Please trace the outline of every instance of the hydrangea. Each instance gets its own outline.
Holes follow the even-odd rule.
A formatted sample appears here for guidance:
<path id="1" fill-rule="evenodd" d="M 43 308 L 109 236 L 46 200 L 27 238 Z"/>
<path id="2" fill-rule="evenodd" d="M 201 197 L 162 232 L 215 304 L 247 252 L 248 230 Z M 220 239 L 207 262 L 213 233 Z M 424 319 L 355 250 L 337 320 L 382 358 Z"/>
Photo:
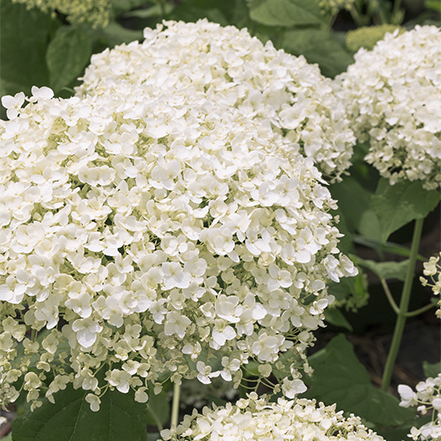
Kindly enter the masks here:
<path id="1" fill-rule="evenodd" d="M 267 125 L 242 115 L 240 109 L 227 112 L 202 94 L 184 95 L 144 85 L 141 90 L 120 86 L 119 93 L 89 95 L 84 98 L 56 99 L 49 88 L 33 88 L 26 107 L 20 108 L 26 98 L 21 94 L 4 98 L 10 120 L 0 122 L 0 396 L 2 405 L 15 400 L 22 391 L 36 408 L 42 390 L 50 400 L 69 383 L 90 392 L 86 398 L 93 410 L 99 410 L 99 396 L 109 388 L 125 393 L 133 388 L 138 401 L 147 401 L 149 384 L 160 390 L 159 374 L 169 372 L 174 382 L 197 377 L 204 384 L 219 376 L 237 385 L 241 379 L 241 367 L 252 360 L 287 368 L 289 374 L 281 387 L 288 398 L 304 390 L 298 367 L 307 369 L 305 350 L 313 341 L 312 331 L 323 324 L 323 311 L 333 299 L 327 292 L 325 282 L 357 274 L 352 262 L 337 249 L 340 234 L 328 209 L 336 207 L 311 160 L 298 155 L 289 143 Z M 213 370 L 208 362 L 214 355 L 223 361 L 221 369 Z M 22 342 L 24 355 L 17 358 L 17 344 Z M 98 382 L 96 373 L 105 372 L 104 384 Z M 14 386 L 20 377 L 23 381 L 20 391 Z M 284 352 L 285 364 L 278 358 Z"/>
<path id="2" fill-rule="evenodd" d="M 408 437 L 416 441 L 431 440 L 439 440 L 441 437 L 441 372 L 436 378 L 429 378 L 425 381 L 418 383 L 416 387 L 416 392 L 406 385 L 399 385 L 398 389 L 401 399 L 400 406 L 405 407 L 411 407 L 416 406 L 418 411 L 425 416 L 431 409 L 432 413 L 432 421 L 419 428 L 413 427 Z"/>
<path id="3" fill-rule="evenodd" d="M 441 292 L 441 265 L 438 264 L 441 256 L 441 252 L 438 256 L 432 256 L 429 261 L 424 263 L 424 267 L 423 274 L 427 277 L 428 275 L 429 279 L 420 276 L 420 280 L 423 286 L 427 286 L 431 287 L 434 294 L 439 296 Z M 441 319 L 441 300 L 439 300 L 438 303 L 439 308 L 436 312 L 436 316 Z"/>
<path id="4" fill-rule="evenodd" d="M 322 403 L 316 404 L 316 400 L 298 399 L 289 401 L 280 397 L 277 402 L 270 402 L 264 397 L 259 398 L 256 393 L 250 393 L 247 398 L 241 399 L 234 404 L 228 403 L 223 407 L 212 409 L 205 407 L 201 414 L 196 411 L 191 416 L 187 415 L 175 431 L 165 430 L 160 433 L 163 439 L 189 440 L 193 441 L 202 440 L 234 441 L 251 440 L 286 440 L 290 439 L 310 441 L 332 441 L 355 440 L 383 441 L 383 438 L 364 426 L 359 418 L 351 414 L 348 418 L 344 417 L 342 411 L 336 412 L 335 405 L 326 406 Z"/>
<path id="5" fill-rule="evenodd" d="M 346 34 L 346 47 L 353 52 L 357 52 L 360 48 L 364 48 L 371 51 L 375 46 L 377 42 L 383 39 L 387 33 L 392 33 L 398 29 L 398 34 L 402 34 L 407 29 L 396 25 L 386 24 L 375 26 L 364 26 L 353 30 L 349 30 Z"/>
<path id="6" fill-rule="evenodd" d="M 12 0 L 13 3 L 20 3 L 26 5 L 27 9 L 37 8 L 46 13 L 49 12 L 54 13 L 56 11 L 67 16 L 67 20 L 71 23 L 77 25 L 84 23 L 90 24 L 94 27 L 104 27 L 108 24 L 112 1 L 113 0 Z"/>
<path id="7" fill-rule="evenodd" d="M 86 70 L 82 84 L 77 90 L 78 96 L 112 93 L 119 93 L 121 87 L 141 88 L 153 85 L 165 90 L 191 94 L 202 92 L 220 106 L 237 109 L 242 113 L 265 124 L 270 120 L 273 130 L 284 135 L 291 143 L 292 149 L 312 158 L 322 173 L 337 181 L 349 166 L 355 139 L 345 115 L 344 105 L 334 96 L 331 80 L 322 76 L 317 65 L 309 65 L 303 56 L 296 57 L 274 48 L 270 41 L 265 46 L 256 38 L 252 38 L 246 29 L 239 30 L 232 26 L 224 27 L 201 19 L 198 23 L 165 22 L 154 30 L 148 28 L 144 30 L 145 41 L 141 44 L 136 41 L 93 56 L 90 66 Z"/>
<path id="8" fill-rule="evenodd" d="M 355 55 L 355 63 L 349 67 L 347 71 L 334 79 L 336 86 L 341 91 L 337 93 L 345 103 L 348 115 L 352 121 L 352 127 L 359 142 L 369 142 L 369 151 L 365 159 L 393 184 L 399 180 L 422 181 L 424 188 L 429 190 L 437 188 L 441 181 L 441 119 L 438 114 L 441 100 L 441 30 L 434 26 L 417 26 L 414 30 L 398 35 L 398 30 L 378 42 L 372 51 L 361 49 Z"/>

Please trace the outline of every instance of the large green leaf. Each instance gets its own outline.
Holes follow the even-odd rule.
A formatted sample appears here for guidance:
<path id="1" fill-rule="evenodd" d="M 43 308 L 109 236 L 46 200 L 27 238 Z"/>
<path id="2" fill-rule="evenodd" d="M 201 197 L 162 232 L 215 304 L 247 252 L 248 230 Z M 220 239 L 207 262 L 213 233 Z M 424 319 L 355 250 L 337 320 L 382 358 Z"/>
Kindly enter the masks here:
<path id="1" fill-rule="evenodd" d="M 144 441 L 146 437 L 146 405 L 134 401 L 134 392 L 123 394 L 117 391 L 107 391 L 101 399 L 101 406 L 99 412 L 92 412 L 84 397 L 90 392 L 81 389 L 75 390 L 70 384 L 66 389 L 54 395 L 55 404 L 51 404 L 46 398 L 42 406 L 33 411 L 17 417 L 12 423 L 13 441 L 72 441 L 76 440 L 99 441 Z"/>
<path id="2" fill-rule="evenodd" d="M 250 17 L 257 22 L 265 25 L 289 27 L 311 25 L 319 25 L 324 23 L 324 19 L 317 1 L 315 0 L 252 0 L 250 7 Z"/>
<path id="3" fill-rule="evenodd" d="M 284 38 L 282 48 L 291 53 L 298 56 L 303 55 L 309 63 L 318 63 L 323 75 L 330 77 L 334 77 L 338 74 L 345 71 L 349 65 L 354 62 L 352 55 L 336 40 L 331 32 L 323 29 L 295 29 L 287 31 Z"/>
<path id="4" fill-rule="evenodd" d="M 221 24 L 223 26 L 227 26 L 229 23 L 227 19 L 221 10 L 217 8 L 209 9 L 197 7 L 190 5 L 178 5 L 173 11 L 170 15 L 171 19 L 179 21 L 192 22 L 198 21 L 200 19 L 206 18 L 212 22 Z"/>
<path id="5" fill-rule="evenodd" d="M 337 200 L 339 210 L 343 213 L 347 226 L 351 232 L 359 231 L 360 216 L 369 208 L 372 193 L 361 185 L 353 176 L 346 176 L 341 182 L 330 185 L 330 191 L 333 198 Z"/>
<path id="6" fill-rule="evenodd" d="M 50 43 L 46 55 L 46 61 L 48 66 L 50 77 L 50 85 L 55 93 L 59 92 L 63 87 L 67 86 L 81 74 L 88 63 L 92 52 L 92 43 L 89 35 L 78 28 L 70 26 L 66 26 L 58 29 L 53 39 Z"/>
<path id="7" fill-rule="evenodd" d="M 314 370 L 314 374 L 309 382 L 311 386 L 306 396 L 315 398 L 329 405 L 336 403 L 337 409 L 356 414 L 370 422 L 382 426 L 390 426 L 399 425 L 414 418 L 414 413 L 412 409 L 403 408 L 399 406 L 399 400 L 395 397 L 374 387 L 371 382 L 370 377 L 366 369 L 358 360 L 351 345 L 342 333 L 331 340 L 325 348 L 310 357 L 310 363 Z"/>
<path id="8" fill-rule="evenodd" d="M 376 192 L 372 199 L 372 206 L 380 223 L 381 233 L 381 239 L 384 244 L 392 233 L 413 220 L 426 217 L 438 204 L 440 200 L 440 194 L 437 190 L 430 191 L 424 190 L 420 181 L 400 181 L 394 185 L 390 185 L 388 179 L 382 178 L 379 182 Z"/>
<path id="9" fill-rule="evenodd" d="M 434 378 L 438 376 L 441 372 L 441 362 L 438 362 L 433 364 L 429 363 L 426 361 L 423 362 L 423 368 L 425 376 Z"/>
<path id="10" fill-rule="evenodd" d="M 111 47 L 125 43 L 129 43 L 133 41 L 143 39 L 143 31 L 137 30 L 128 29 L 124 27 L 115 21 L 111 21 L 105 28 L 101 29 L 97 29 L 94 36 L 98 36 L 104 40 L 109 47 Z"/>
<path id="11" fill-rule="evenodd" d="M 45 61 L 45 56 L 50 30 L 54 24 L 49 16 L 42 13 L 36 9 L 27 10 L 25 5 L 12 4 L 10 0 L 1 0 L 0 11 L 0 95 L 14 94 L 23 90 L 28 96 L 33 85 L 40 86 L 49 85 L 49 76 Z"/>
<path id="12" fill-rule="evenodd" d="M 170 416 L 170 407 L 169 400 L 166 393 L 163 391 L 157 395 L 150 393 L 147 408 L 147 424 L 154 426 L 164 425 L 168 420 Z M 153 390 L 153 387 L 150 389 Z"/>
<path id="13" fill-rule="evenodd" d="M 367 260 L 359 258 L 357 261 L 359 264 L 369 269 L 373 272 L 379 277 L 386 280 L 391 279 L 396 279 L 401 281 L 405 281 L 409 259 L 399 262 L 392 261 L 388 262 L 376 262 L 372 260 Z"/>
<path id="14" fill-rule="evenodd" d="M 332 325 L 344 328 L 352 332 L 353 330 L 352 326 L 351 325 L 344 316 L 340 309 L 336 308 L 330 308 L 328 307 L 325 312 L 325 320 Z"/>

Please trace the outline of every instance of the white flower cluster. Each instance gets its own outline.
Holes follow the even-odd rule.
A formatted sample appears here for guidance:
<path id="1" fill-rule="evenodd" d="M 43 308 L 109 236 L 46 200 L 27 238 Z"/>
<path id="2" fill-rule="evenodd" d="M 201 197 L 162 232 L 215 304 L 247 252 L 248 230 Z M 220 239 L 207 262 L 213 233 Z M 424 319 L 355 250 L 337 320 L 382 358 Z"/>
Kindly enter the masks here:
<path id="1" fill-rule="evenodd" d="M 337 181 L 350 165 L 355 138 L 347 120 L 344 107 L 333 92 L 331 80 L 321 75 L 318 66 L 308 64 L 304 57 L 295 57 L 281 50 L 277 51 L 269 41 L 265 46 L 256 38 L 252 38 L 246 29 L 239 30 L 232 26 L 224 27 L 201 19 L 198 23 L 165 22 L 165 30 L 161 24 L 154 30 L 146 28 L 144 32 L 145 40 L 141 45 L 136 41 L 93 56 L 91 64 L 86 70 L 83 83 L 77 90 L 77 96 L 107 93 L 119 93 L 120 88 L 132 87 L 142 91 L 142 87 L 153 85 L 165 90 L 191 94 L 202 92 L 220 106 L 237 109 L 242 113 L 265 124 L 270 121 L 273 130 L 283 134 L 290 143 L 292 149 L 312 158 L 321 172 Z"/>
<path id="2" fill-rule="evenodd" d="M 340 90 L 339 94 L 344 102 L 356 136 L 360 142 L 370 141 L 370 148 L 365 160 L 378 169 L 381 175 L 390 179 L 391 185 L 404 178 L 410 181 L 421 180 L 426 189 L 434 189 L 439 187 L 441 180 L 441 119 L 439 111 L 441 100 L 441 30 L 434 26 L 417 26 L 414 30 L 398 35 L 398 30 L 378 42 L 371 52 L 361 48 L 355 56 L 355 63 L 348 67 L 348 71 L 335 78 L 336 88 Z"/>
<path id="3" fill-rule="evenodd" d="M 431 287 L 434 294 L 439 296 L 441 292 L 441 267 L 438 263 L 441 257 L 441 253 L 437 256 L 432 256 L 429 261 L 424 263 L 424 267 L 423 274 L 430 277 L 430 281 L 424 277 L 420 277 L 420 280 L 423 286 L 427 286 Z M 436 312 L 436 316 L 441 319 L 441 298 L 438 302 L 439 309 Z"/>
<path id="4" fill-rule="evenodd" d="M 322 403 L 316 404 L 316 400 L 298 399 L 289 401 L 279 398 L 277 402 L 270 402 L 264 397 L 259 398 L 256 393 L 250 393 L 246 399 L 241 399 L 235 404 L 227 403 L 226 407 L 220 407 L 212 410 L 205 406 L 201 414 L 195 411 L 191 417 L 187 415 L 175 431 L 165 430 L 161 432 L 162 439 L 189 440 L 194 441 L 201 440 L 206 441 L 211 440 L 228 441 L 257 440 L 261 441 L 280 440 L 329 441 L 358 440 L 383 441 L 383 438 L 361 424 L 361 419 L 353 415 L 345 418 L 342 411 L 336 413 L 335 405 L 326 406 Z"/>
<path id="5" fill-rule="evenodd" d="M 432 410 L 432 421 L 424 425 L 420 428 L 413 427 L 410 434 L 408 436 L 416 441 L 431 440 L 437 440 L 441 439 L 441 373 L 435 378 L 430 378 L 417 384 L 415 393 L 408 385 L 399 385 L 398 389 L 401 399 L 400 406 L 407 407 L 417 406 L 417 410 L 424 416 L 428 411 Z"/>
<path id="6" fill-rule="evenodd" d="M 288 398 L 305 389 L 294 361 L 305 360 L 305 349 L 313 340 L 312 331 L 322 324 L 323 312 L 332 299 L 327 293 L 324 281 L 357 274 L 352 262 L 336 249 L 340 235 L 328 210 L 336 206 L 312 162 L 293 152 L 286 140 L 266 126 L 241 114 L 240 108 L 228 112 L 202 95 L 171 94 L 154 86 L 137 91 L 121 86 L 118 93 L 55 100 L 51 89 L 34 87 L 26 107 L 23 93 L 3 98 L 10 121 L 0 121 L 0 398 L 2 405 L 16 399 L 22 390 L 36 407 L 41 390 L 53 401 L 53 394 L 69 383 L 90 392 L 86 399 L 94 411 L 99 409 L 99 396 L 109 387 L 125 393 L 134 388 L 138 402 L 148 400 L 148 381 L 160 389 L 158 374 L 169 371 L 173 382 L 196 377 L 205 384 L 217 375 L 236 384 L 241 380 L 241 366 L 253 358 L 263 363 L 276 363 L 280 353 L 290 349 L 288 376 L 281 387 Z M 208 362 L 214 354 L 221 359 L 222 369 L 212 370 Z M 96 373 L 105 371 L 105 384 L 99 384 Z M 18 357 L 17 343 L 21 342 L 25 353 Z M 22 378 L 21 391 L 14 386 Z"/>

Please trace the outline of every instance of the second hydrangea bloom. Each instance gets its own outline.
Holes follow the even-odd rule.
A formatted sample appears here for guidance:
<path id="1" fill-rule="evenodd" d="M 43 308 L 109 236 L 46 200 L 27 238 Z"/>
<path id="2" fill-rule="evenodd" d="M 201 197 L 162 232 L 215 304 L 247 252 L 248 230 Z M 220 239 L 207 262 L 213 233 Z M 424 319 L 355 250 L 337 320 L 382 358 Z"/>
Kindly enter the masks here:
<path id="1" fill-rule="evenodd" d="M 378 42 L 372 51 L 360 50 L 355 56 L 355 63 L 348 68 L 347 72 L 336 78 L 335 83 L 340 89 L 339 93 L 347 109 L 348 115 L 352 122 L 351 126 L 360 142 L 369 141 L 369 152 L 365 159 L 393 184 L 399 180 L 421 181 L 427 190 L 438 188 L 441 182 L 441 119 L 438 114 L 441 100 L 441 30 L 434 26 L 417 26 L 414 30 L 398 35 L 398 30 L 391 34 L 387 34 L 384 40 Z"/>
<path id="2" fill-rule="evenodd" d="M 273 130 L 283 135 L 291 144 L 291 149 L 313 159 L 320 171 L 338 181 L 349 167 L 355 140 L 342 103 L 334 96 L 331 80 L 322 76 L 316 65 L 309 65 L 303 57 L 295 57 L 281 50 L 277 51 L 269 41 L 265 46 L 256 38 L 252 38 L 246 29 L 239 30 L 232 26 L 224 27 L 201 19 L 198 23 L 165 22 L 166 28 L 148 29 L 144 30 L 145 40 L 142 44 L 135 42 L 94 55 L 84 77 L 84 83 L 77 91 L 78 96 L 112 93 L 119 93 L 121 87 L 135 89 L 142 94 L 142 88 L 153 86 L 169 91 L 175 90 L 180 94 L 202 93 L 225 109 L 235 108 L 242 114 L 264 125 L 270 124 Z"/>

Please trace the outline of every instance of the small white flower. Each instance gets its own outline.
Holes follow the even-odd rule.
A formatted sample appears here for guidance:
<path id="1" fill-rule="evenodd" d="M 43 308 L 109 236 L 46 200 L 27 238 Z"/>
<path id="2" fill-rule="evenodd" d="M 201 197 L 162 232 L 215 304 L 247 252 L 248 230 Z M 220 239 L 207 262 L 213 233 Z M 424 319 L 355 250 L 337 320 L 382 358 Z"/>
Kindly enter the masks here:
<path id="1" fill-rule="evenodd" d="M 95 342 L 99 333 L 103 330 L 103 327 L 93 320 L 94 319 L 90 317 L 85 319 L 78 319 L 73 322 L 72 327 L 73 331 L 76 332 L 78 343 L 82 346 L 86 348 L 90 348 Z"/>
<path id="2" fill-rule="evenodd" d="M 99 397 L 97 395 L 93 394 L 87 394 L 85 398 L 86 402 L 88 402 L 90 405 L 90 409 L 94 412 L 98 412 L 100 408 L 101 401 Z"/>

